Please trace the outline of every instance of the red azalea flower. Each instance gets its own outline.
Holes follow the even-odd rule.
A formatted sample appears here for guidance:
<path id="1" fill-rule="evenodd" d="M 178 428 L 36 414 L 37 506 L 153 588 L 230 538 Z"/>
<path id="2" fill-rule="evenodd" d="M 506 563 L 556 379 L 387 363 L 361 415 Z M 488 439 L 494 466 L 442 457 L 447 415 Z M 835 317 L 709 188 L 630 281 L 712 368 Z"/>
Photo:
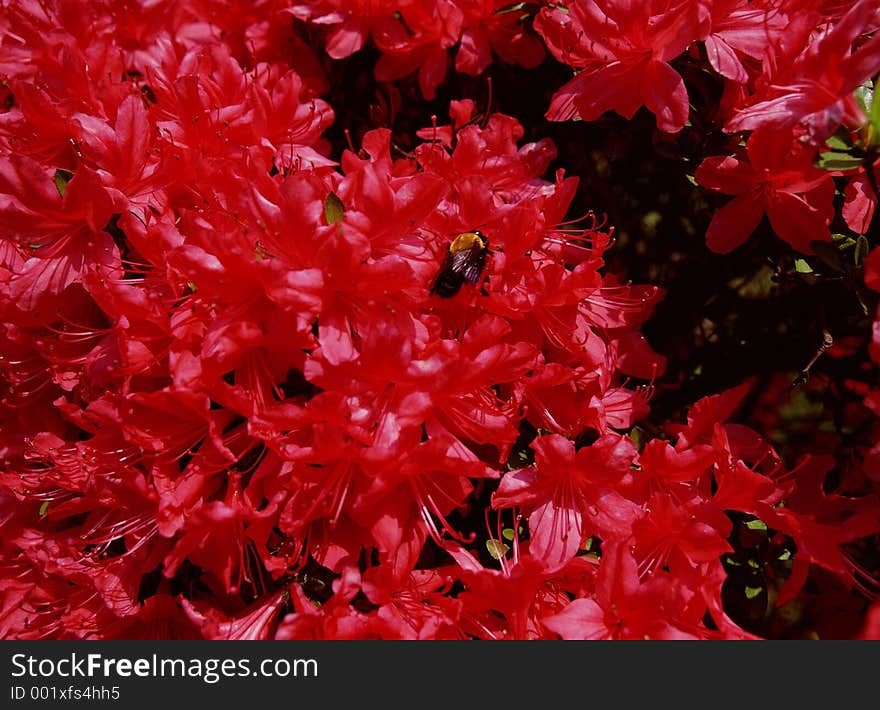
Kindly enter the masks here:
<path id="1" fill-rule="evenodd" d="M 800 20 L 805 31 L 791 33 L 802 41 L 794 51 L 787 47 L 788 56 L 779 51 L 773 61 L 764 63 L 765 74 L 756 92 L 745 107 L 740 108 L 724 127 L 731 132 L 749 130 L 790 130 L 802 122 L 812 143 L 820 145 L 843 123 L 860 126 L 863 120 L 862 112 L 852 95 L 854 90 L 875 73 L 880 59 L 880 36 L 874 36 L 861 44 L 861 37 L 876 30 L 880 23 L 875 4 L 872 0 L 859 0 L 850 7 L 844 16 L 834 22 L 829 22 L 817 32 L 809 13 Z"/>
<path id="2" fill-rule="evenodd" d="M 643 104 L 656 115 L 658 129 L 673 134 L 683 129 L 688 117 L 688 96 L 683 80 L 667 63 L 684 51 L 690 43 L 705 36 L 708 18 L 704 4 L 688 2 L 669 3 L 664 0 L 641 3 L 621 2 L 617 0 L 575 0 L 566 4 L 564 8 L 544 8 L 535 20 L 535 26 L 556 58 L 578 70 L 578 74 L 555 94 L 547 114 L 548 119 L 557 121 L 575 119 L 594 120 L 610 109 L 630 119 Z"/>
<path id="3" fill-rule="evenodd" d="M 780 592 L 781 603 L 793 598 L 799 593 L 807 578 L 809 565 L 817 565 L 836 575 L 848 584 L 864 587 L 862 580 L 871 578 L 844 552 L 843 545 L 873 535 L 880 518 L 873 497 L 852 498 L 844 495 L 825 493 L 824 486 L 826 475 L 835 462 L 829 456 L 816 456 L 803 460 L 798 467 L 795 491 L 786 496 L 785 505 L 772 507 L 762 500 L 755 507 L 755 513 L 770 527 L 791 537 L 797 547 L 792 574 Z"/>
<path id="4" fill-rule="evenodd" d="M 734 552 L 727 539 L 732 529 L 731 521 L 723 512 L 723 508 L 695 493 L 690 500 L 667 493 L 654 493 L 645 504 L 646 515 L 634 523 L 633 536 L 635 543 L 634 555 L 640 562 L 640 573 L 682 563 L 677 557 L 685 557 L 688 564 L 697 565 L 717 561 L 725 552 Z"/>
<path id="5" fill-rule="evenodd" d="M 447 50 L 455 44 L 461 36 L 464 19 L 461 9 L 451 0 L 440 0 L 434 3 L 417 3 L 401 8 L 392 21 L 383 25 L 374 37 L 376 44 L 383 53 L 375 69 L 376 78 L 380 81 L 390 81 L 417 71 L 418 84 L 422 94 L 427 99 L 434 98 L 437 87 L 445 78 L 449 61 Z"/>
<path id="6" fill-rule="evenodd" d="M 467 74 L 478 75 L 486 70 L 492 59 L 492 50 L 506 62 L 529 68 L 537 66 L 545 56 L 544 46 L 537 36 L 526 31 L 524 20 L 528 15 L 525 9 L 510 5 L 506 0 L 458 0 L 458 4 L 464 14 L 464 27 L 455 63 L 456 70 Z"/>
<path id="7" fill-rule="evenodd" d="M 310 601 L 298 584 L 290 588 L 295 612 L 283 617 L 275 633 L 275 640 L 298 639 L 405 639 L 410 637 L 411 629 L 403 620 L 381 616 L 374 611 L 361 612 L 351 604 L 361 587 L 360 575 L 354 567 L 347 567 L 333 583 L 333 594 L 327 602 L 319 606 Z"/>
<path id="8" fill-rule="evenodd" d="M 637 573 L 636 560 L 620 545 L 610 545 L 603 549 L 594 598 L 575 599 L 559 613 L 542 619 L 543 625 L 566 640 L 630 639 L 637 640 L 657 639 L 674 640 L 700 638 L 684 628 L 688 625 L 682 622 L 687 605 L 687 596 L 664 574 L 656 574 L 646 582 L 641 582 Z"/>
<path id="9" fill-rule="evenodd" d="M 506 472 L 492 500 L 493 508 L 520 506 L 527 510 L 531 540 L 529 550 L 531 555 L 544 561 L 552 569 L 558 569 L 574 557 L 586 538 L 594 534 L 604 539 L 624 539 L 629 536 L 633 522 L 642 514 L 641 506 L 621 495 L 615 488 L 629 475 L 630 465 L 635 455 L 634 446 L 624 437 L 609 435 L 590 446 L 576 451 L 573 442 L 558 435 L 538 437 L 532 444 L 535 454 L 535 467 Z"/>
<path id="10" fill-rule="evenodd" d="M 784 33 L 790 32 L 791 17 L 779 3 L 769 2 L 751 2 L 747 0 L 716 0 L 710 4 L 711 18 L 711 29 L 704 42 L 708 59 L 713 68 L 723 76 L 742 85 L 750 78 L 743 62 L 744 57 L 759 61 L 763 59 L 769 48 L 778 46 L 784 40 Z M 806 8 L 799 8 L 800 16 L 811 16 Z"/>
<path id="11" fill-rule="evenodd" d="M 279 590 L 266 598 L 258 600 L 249 607 L 229 617 L 218 610 L 202 605 L 197 605 L 184 598 L 179 601 L 185 613 L 200 630 L 204 638 L 212 640 L 265 640 L 273 638 L 279 614 L 286 601 L 287 594 L 286 590 Z"/>
<path id="12" fill-rule="evenodd" d="M 393 2 L 377 2 L 373 0 L 319 0 L 315 2 L 300 3 L 286 9 L 292 16 L 323 26 L 329 26 L 325 47 L 327 54 L 334 59 L 343 59 L 360 50 L 370 35 L 381 33 L 384 27 L 395 22 L 395 13 L 406 7 L 409 3 Z"/>
<path id="13" fill-rule="evenodd" d="M 101 638 L 124 640 L 196 640 L 204 638 L 197 627 L 189 618 L 176 599 L 168 594 L 157 594 L 146 599 L 137 614 L 109 623 Z"/>
<path id="14" fill-rule="evenodd" d="M 402 77 L 416 71 L 423 96 L 433 98 L 437 86 L 446 76 L 448 65 L 447 50 L 457 44 L 455 69 L 473 75 L 482 73 L 490 64 L 493 51 L 506 61 L 526 67 L 535 67 L 544 57 L 544 48 L 538 37 L 526 31 L 524 21 L 528 13 L 522 13 L 503 0 L 459 0 L 437 4 L 423 3 L 340 2 L 336 0 L 313 0 L 286 9 L 296 17 L 327 28 L 325 49 L 333 59 L 344 59 L 362 48 L 370 36 L 384 54 L 376 68 L 377 77 L 384 80 Z"/>
<path id="15" fill-rule="evenodd" d="M 867 234 L 873 219 L 878 198 L 867 172 L 869 168 L 862 166 L 850 179 L 844 192 L 845 200 L 842 213 L 848 227 L 853 231 L 859 234 Z M 880 158 L 870 167 L 875 177 L 875 182 L 880 179 Z"/>
<path id="16" fill-rule="evenodd" d="M 457 573 L 466 590 L 458 596 L 464 604 L 459 626 L 473 637 L 490 640 L 548 638 L 547 632 L 539 620 L 559 611 L 568 600 L 570 594 L 593 586 L 594 564 L 581 559 L 574 559 L 558 569 L 554 576 L 542 562 L 529 555 L 521 555 L 515 545 L 513 560 L 499 559 L 501 570 L 494 570 L 483 568 L 470 553 L 452 543 L 444 546 L 460 569 Z"/>
<path id="17" fill-rule="evenodd" d="M 813 166 L 811 151 L 793 142 L 788 132 L 756 131 L 749 139 L 746 147 L 747 158 L 713 156 L 705 159 L 696 171 L 695 178 L 703 186 L 736 197 L 715 213 L 707 232 L 707 245 L 713 252 L 728 253 L 745 242 L 766 214 L 776 234 L 801 252 L 812 254 L 811 241 L 830 241 L 829 223 L 833 214 L 834 183 L 829 173 Z"/>
<path id="18" fill-rule="evenodd" d="M 880 640 L 880 603 L 874 603 L 867 613 L 864 626 L 860 633 L 859 638 L 870 640 Z"/>
<path id="19" fill-rule="evenodd" d="M 465 638 L 460 619 L 464 605 L 462 599 L 452 599 L 444 594 L 454 578 L 437 570 L 414 570 L 407 576 L 400 577 L 402 571 L 389 564 L 369 568 L 364 572 L 361 586 L 364 593 L 371 603 L 378 606 L 377 614 L 402 630 L 408 625 L 412 630 L 408 638 L 417 639 L 460 639 Z"/>

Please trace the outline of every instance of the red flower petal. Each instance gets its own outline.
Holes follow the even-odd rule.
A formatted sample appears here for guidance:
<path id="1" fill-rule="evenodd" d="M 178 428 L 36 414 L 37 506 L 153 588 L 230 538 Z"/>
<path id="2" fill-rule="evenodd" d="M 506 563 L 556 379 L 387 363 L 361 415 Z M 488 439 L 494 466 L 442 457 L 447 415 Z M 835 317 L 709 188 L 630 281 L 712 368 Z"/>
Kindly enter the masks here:
<path id="1" fill-rule="evenodd" d="M 764 206 L 762 202 L 749 196 L 740 196 L 735 198 L 718 210 L 713 217 L 706 234 L 707 248 L 717 253 L 728 253 L 747 241 L 752 232 L 756 229 L 764 214 Z"/>

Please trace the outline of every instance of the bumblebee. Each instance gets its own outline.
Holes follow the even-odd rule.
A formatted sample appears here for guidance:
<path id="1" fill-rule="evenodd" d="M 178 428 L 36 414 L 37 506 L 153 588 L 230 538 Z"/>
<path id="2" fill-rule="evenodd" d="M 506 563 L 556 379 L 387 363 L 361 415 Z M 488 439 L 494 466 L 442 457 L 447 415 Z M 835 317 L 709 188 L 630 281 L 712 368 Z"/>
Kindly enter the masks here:
<path id="1" fill-rule="evenodd" d="M 478 283 L 484 267 L 488 251 L 488 240 L 481 232 L 474 230 L 458 234 L 450 245 L 442 265 L 430 293 L 436 293 L 443 298 L 451 298 L 460 290 L 465 281 L 474 285 Z"/>

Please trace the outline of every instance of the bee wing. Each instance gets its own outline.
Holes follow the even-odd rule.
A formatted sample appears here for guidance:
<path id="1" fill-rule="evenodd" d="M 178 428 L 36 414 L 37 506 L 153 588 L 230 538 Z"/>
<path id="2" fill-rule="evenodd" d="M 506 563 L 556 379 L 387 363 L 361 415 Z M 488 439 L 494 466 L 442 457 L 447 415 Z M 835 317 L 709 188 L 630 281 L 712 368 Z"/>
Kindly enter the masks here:
<path id="1" fill-rule="evenodd" d="M 453 254 L 448 255 L 448 268 L 452 271 L 459 274 L 467 281 L 472 284 L 478 284 L 485 260 L 485 249 L 478 246 L 473 247 L 459 251 Z"/>

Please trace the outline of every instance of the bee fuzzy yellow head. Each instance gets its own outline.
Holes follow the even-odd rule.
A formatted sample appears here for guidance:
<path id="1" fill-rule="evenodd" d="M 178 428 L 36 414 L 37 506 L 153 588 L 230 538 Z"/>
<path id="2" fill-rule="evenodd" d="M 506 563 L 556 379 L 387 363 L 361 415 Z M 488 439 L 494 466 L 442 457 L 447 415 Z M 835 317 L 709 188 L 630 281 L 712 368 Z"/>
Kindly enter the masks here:
<path id="1" fill-rule="evenodd" d="M 449 248 L 449 252 L 453 254 L 462 251 L 470 249 L 476 249 L 481 250 L 487 248 L 487 239 L 480 231 L 468 231 L 460 234 L 454 239 Z"/>

